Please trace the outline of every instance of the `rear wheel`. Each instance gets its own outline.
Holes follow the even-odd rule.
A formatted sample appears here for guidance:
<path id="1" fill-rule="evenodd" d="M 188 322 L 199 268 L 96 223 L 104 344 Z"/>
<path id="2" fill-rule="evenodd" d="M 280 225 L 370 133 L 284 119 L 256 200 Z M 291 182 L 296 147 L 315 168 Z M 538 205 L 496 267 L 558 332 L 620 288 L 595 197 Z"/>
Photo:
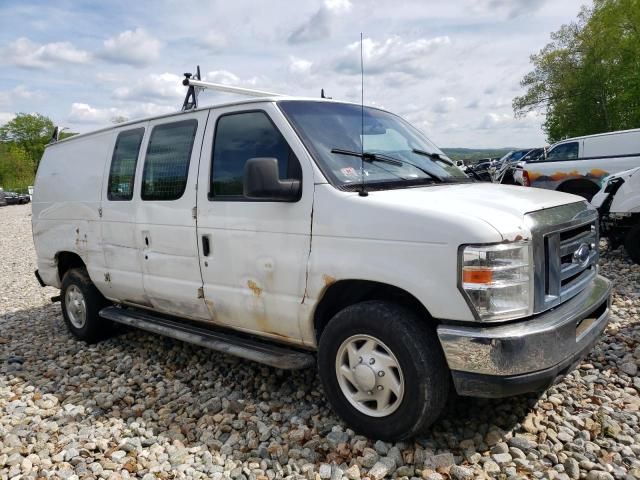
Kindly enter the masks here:
<path id="1" fill-rule="evenodd" d="M 373 438 L 392 441 L 412 437 L 437 419 L 445 405 L 450 387 L 450 375 L 436 335 L 415 312 L 402 306 L 380 301 L 368 301 L 345 308 L 330 321 L 321 336 L 318 357 L 319 372 L 325 391 L 334 410 L 356 431 Z"/>
<path id="2" fill-rule="evenodd" d="M 104 338 L 110 330 L 111 323 L 99 317 L 99 311 L 109 304 L 92 282 L 85 268 L 75 268 L 67 271 L 63 278 L 61 288 L 61 303 L 63 316 L 66 324 L 71 333 L 79 339 L 92 343 Z"/>
<path id="3" fill-rule="evenodd" d="M 629 255 L 636 264 L 640 264 L 640 221 L 627 232 L 624 242 L 625 249 Z"/>
<path id="4" fill-rule="evenodd" d="M 595 195 L 599 190 L 599 187 L 594 182 L 587 180 L 569 180 L 559 186 L 558 191 L 574 194 L 580 196 L 584 198 L 590 202 Z"/>

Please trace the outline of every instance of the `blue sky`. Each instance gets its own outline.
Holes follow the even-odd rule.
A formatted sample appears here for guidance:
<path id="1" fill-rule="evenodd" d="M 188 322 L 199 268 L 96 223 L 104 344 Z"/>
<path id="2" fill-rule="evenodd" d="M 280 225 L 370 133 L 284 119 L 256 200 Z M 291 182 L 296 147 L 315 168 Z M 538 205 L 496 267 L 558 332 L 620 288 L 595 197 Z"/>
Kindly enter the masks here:
<path id="1" fill-rule="evenodd" d="M 52 118 L 58 125 L 83 133 L 108 124 L 116 116 L 135 118 L 173 111 L 181 106 L 185 91 L 180 82 L 182 73 L 199 65 L 208 80 L 297 95 L 317 96 L 322 88 L 333 98 L 360 101 L 359 34 L 364 33 L 365 102 L 399 113 L 420 128 L 439 146 L 473 147 L 536 146 L 544 143 L 540 114 L 514 120 L 510 101 L 521 92 L 519 81 L 530 69 L 529 55 L 540 50 L 549 40 L 549 34 L 576 17 L 584 0 L 503 0 L 411 1 L 349 0 L 299 1 L 192 1 L 186 0 L 130 1 L 60 1 L 0 0 L 0 125 L 18 112 L 39 112 Z M 200 98 L 203 103 L 215 103 L 234 98 L 228 95 L 207 93 Z"/>

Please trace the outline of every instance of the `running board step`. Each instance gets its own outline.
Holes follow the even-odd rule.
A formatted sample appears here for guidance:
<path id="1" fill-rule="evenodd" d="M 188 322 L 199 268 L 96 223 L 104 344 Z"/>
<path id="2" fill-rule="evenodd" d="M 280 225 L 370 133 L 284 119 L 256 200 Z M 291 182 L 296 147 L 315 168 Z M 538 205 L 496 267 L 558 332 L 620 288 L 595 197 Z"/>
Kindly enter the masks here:
<path id="1" fill-rule="evenodd" d="M 99 316 L 108 320 L 204 347 L 217 351 L 233 355 L 277 368 L 290 370 L 311 367 L 316 363 L 312 354 L 251 338 L 247 338 L 236 334 L 212 330 L 187 323 L 158 316 L 146 311 L 128 309 L 112 306 L 101 309 Z"/>

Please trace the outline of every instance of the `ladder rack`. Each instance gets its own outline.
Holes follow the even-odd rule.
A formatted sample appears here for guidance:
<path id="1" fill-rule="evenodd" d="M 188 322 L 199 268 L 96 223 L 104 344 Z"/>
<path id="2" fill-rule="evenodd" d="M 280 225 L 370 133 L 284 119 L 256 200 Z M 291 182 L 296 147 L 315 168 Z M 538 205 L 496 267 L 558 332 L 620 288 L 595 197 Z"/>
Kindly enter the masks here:
<path id="1" fill-rule="evenodd" d="M 282 94 L 259 90 L 240 87 L 217 83 L 209 82 L 187 78 L 183 79 L 183 85 L 197 87 L 203 89 L 207 89 L 229 93 L 233 93 L 256 97 L 284 96 Z"/>
<path id="2" fill-rule="evenodd" d="M 204 90 L 211 90 L 228 93 L 232 93 L 254 97 L 272 97 L 283 96 L 283 94 L 234 86 L 218 83 L 208 82 L 201 80 L 200 69 L 198 65 L 196 74 L 184 73 L 183 85 L 189 87 L 181 110 L 186 111 L 197 108 L 197 104 L 198 94 Z"/>

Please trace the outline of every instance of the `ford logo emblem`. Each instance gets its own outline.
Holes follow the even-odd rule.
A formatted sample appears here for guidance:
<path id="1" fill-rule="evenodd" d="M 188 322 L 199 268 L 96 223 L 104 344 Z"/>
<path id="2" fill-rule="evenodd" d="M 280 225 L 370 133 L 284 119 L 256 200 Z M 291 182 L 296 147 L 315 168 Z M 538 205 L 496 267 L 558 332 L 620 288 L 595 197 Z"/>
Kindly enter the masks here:
<path id="1" fill-rule="evenodd" d="M 584 267 L 588 263 L 590 256 L 590 246 L 586 243 L 582 243 L 576 250 L 573 254 L 573 263 L 579 264 Z"/>

